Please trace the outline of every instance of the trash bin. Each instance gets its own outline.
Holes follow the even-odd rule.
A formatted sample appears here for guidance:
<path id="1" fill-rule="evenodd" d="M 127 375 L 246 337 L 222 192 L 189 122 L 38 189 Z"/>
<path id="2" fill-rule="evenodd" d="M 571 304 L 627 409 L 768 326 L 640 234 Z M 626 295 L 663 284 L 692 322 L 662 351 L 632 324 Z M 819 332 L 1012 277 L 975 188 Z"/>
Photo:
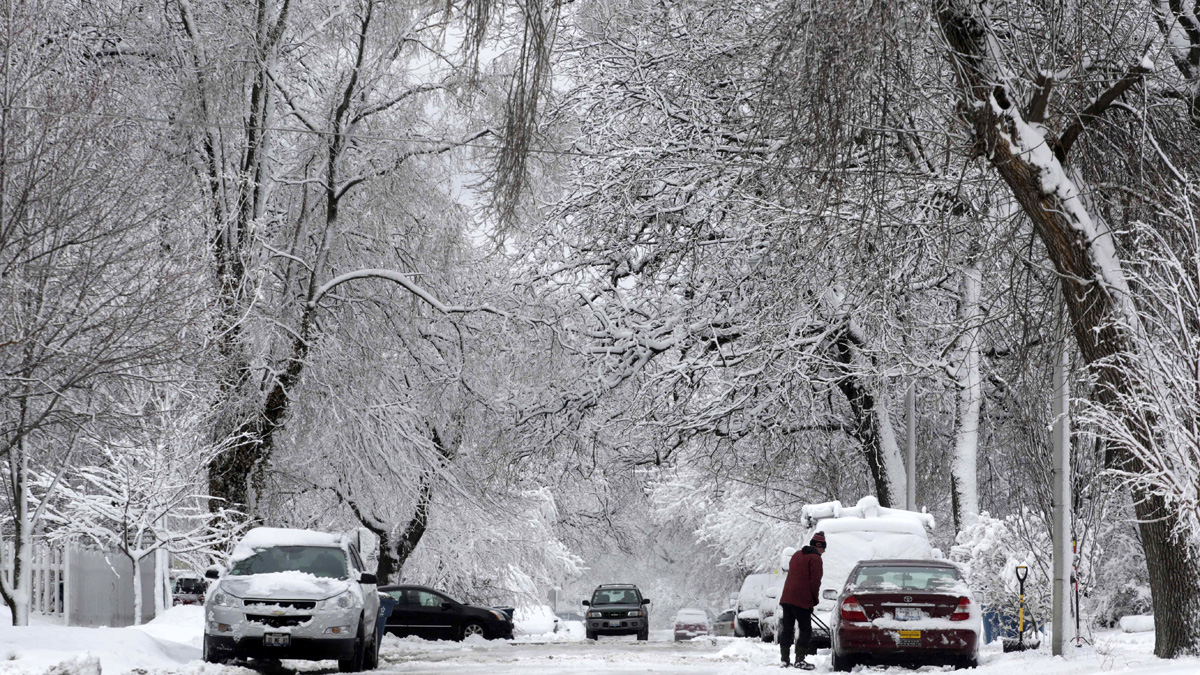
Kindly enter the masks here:
<path id="1" fill-rule="evenodd" d="M 376 631 L 377 651 L 381 643 L 386 630 L 386 621 L 399 601 L 390 595 L 385 593 L 379 593 L 379 598 L 380 606 L 377 621 Z"/>

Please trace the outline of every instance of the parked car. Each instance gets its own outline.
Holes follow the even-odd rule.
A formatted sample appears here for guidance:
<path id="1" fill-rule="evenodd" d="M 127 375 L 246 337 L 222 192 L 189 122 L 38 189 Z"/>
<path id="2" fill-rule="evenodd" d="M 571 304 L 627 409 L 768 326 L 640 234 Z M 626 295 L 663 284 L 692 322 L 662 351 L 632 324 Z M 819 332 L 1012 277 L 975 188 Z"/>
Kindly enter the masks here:
<path id="1" fill-rule="evenodd" d="M 847 673 L 858 663 L 890 662 L 951 664 L 961 667 L 977 666 L 982 625 L 980 608 L 954 564 L 940 560 L 898 559 L 865 561 L 854 567 L 839 594 L 830 589 L 823 592 L 835 596 L 838 609 L 831 625 L 833 670 Z"/>
<path id="2" fill-rule="evenodd" d="M 485 639 L 511 639 L 513 635 L 513 622 L 509 615 L 501 609 L 484 607 L 463 603 L 440 591 L 417 585 L 391 585 L 382 587 L 380 591 L 396 599 L 397 603 L 386 623 L 386 632 L 402 637 L 413 636 L 431 640 L 461 640 L 473 636 L 479 636 Z"/>
<path id="3" fill-rule="evenodd" d="M 823 570 L 820 602 L 814 610 L 814 630 L 809 649 L 831 647 L 831 636 L 823 627 L 832 626 L 837 594 L 844 586 L 851 572 L 860 562 L 885 559 L 912 559 L 933 560 L 941 557 L 939 552 L 931 546 L 927 533 L 935 527 L 933 517 L 926 513 L 880 507 L 874 496 L 863 497 L 855 507 L 842 507 L 838 501 L 802 507 L 802 520 L 808 528 L 802 541 L 806 543 L 816 531 L 825 532 L 828 547 L 822 556 Z M 828 590 L 836 591 L 832 596 L 827 595 Z"/>
<path id="4" fill-rule="evenodd" d="M 766 590 L 759 606 L 759 634 L 763 642 L 777 642 L 776 635 L 778 631 L 779 613 L 779 598 L 785 583 L 792 555 L 796 552 L 796 548 L 788 547 L 780 553 L 779 571 L 773 575 L 770 585 Z"/>
<path id="5" fill-rule="evenodd" d="M 588 607 L 585 626 L 587 639 L 596 640 L 599 635 L 636 635 L 638 640 L 643 641 L 648 640 L 649 628 L 649 599 L 643 597 L 639 589 L 633 584 L 606 584 L 596 587 L 590 601 L 585 600 L 582 604 Z"/>
<path id="6" fill-rule="evenodd" d="M 215 581 L 206 599 L 202 658 L 214 664 L 238 657 L 311 660 L 337 659 L 340 672 L 359 672 L 377 667 L 376 618 L 380 610 L 375 575 L 366 572 L 356 547 L 343 535 L 293 529 L 256 528 L 249 531 L 232 551 L 227 569 L 215 566 L 206 571 L 206 577 Z"/>
<path id="7" fill-rule="evenodd" d="M 735 630 L 735 635 L 742 637 L 759 637 L 759 606 L 768 588 L 772 586 L 774 575 L 770 574 L 751 574 L 745 578 L 738 594 L 736 607 L 737 615 Z"/>
<path id="8" fill-rule="evenodd" d="M 190 573 L 182 573 L 174 577 L 172 585 L 172 605 L 203 605 L 208 587 L 207 582 L 198 575 Z"/>
<path id="9" fill-rule="evenodd" d="M 720 613 L 712 625 L 711 634 L 715 636 L 726 637 L 733 637 L 735 634 L 736 610 L 732 609 Z"/>
<path id="10" fill-rule="evenodd" d="M 707 612 L 701 609 L 685 608 L 677 612 L 674 622 L 674 638 L 676 642 L 709 635 L 710 627 Z"/>

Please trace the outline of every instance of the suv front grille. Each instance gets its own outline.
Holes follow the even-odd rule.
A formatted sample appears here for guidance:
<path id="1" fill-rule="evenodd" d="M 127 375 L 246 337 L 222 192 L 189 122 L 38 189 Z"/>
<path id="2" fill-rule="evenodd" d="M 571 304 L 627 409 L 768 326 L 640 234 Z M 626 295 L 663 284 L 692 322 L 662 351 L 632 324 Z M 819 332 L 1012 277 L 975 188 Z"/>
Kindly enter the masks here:
<path id="1" fill-rule="evenodd" d="M 245 599 L 244 602 L 246 606 L 255 605 L 261 605 L 273 607 L 287 608 L 299 610 L 313 610 L 316 606 L 316 601 L 306 600 L 284 600 L 252 599 Z"/>
<path id="2" fill-rule="evenodd" d="M 607 611 L 603 613 L 604 618 L 623 618 L 628 616 L 629 610 L 622 610 L 620 611 Z"/>
<path id="3" fill-rule="evenodd" d="M 295 627 L 307 623 L 311 620 L 312 616 L 278 616 L 256 615 L 247 614 L 247 620 L 251 622 L 263 624 L 272 628 Z"/>

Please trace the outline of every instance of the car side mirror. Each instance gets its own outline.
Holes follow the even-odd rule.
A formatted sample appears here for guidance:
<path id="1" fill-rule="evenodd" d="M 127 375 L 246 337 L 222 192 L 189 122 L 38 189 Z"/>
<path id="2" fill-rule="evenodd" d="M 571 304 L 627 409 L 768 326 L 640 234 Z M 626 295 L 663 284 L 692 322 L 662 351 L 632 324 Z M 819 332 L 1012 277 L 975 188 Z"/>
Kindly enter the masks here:
<path id="1" fill-rule="evenodd" d="M 987 592 L 981 590 L 973 592 L 977 602 L 982 605 L 989 603 L 987 597 Z"/>
<path id="2" fill-rule="evenodd" d="M 590 606 L 590 602 L 587 600 L 583 600 L 581 601 L 583 606 Z"/>
<path id="3" fill-rule="evenodd" d="M 369 573 L 360 573 L 359 582 L 360 584 L 375 585 L 377 584 L 377 579 L 376 575 Z"/>
<path id="4" fill-rule="evenodd" d="M 829 600 L 836 600 L 838 596 L 838 592 L 833 589 L 827 589 L 822 592 L 822 598 Z"/>
<path id="5" fill-rule="evenodd" d="M 641 604 L 644 605 L 648 604 L 650 603 L 650 599 L 646 598 L 644 598 L 641 600 Z"/>
<path id="6" fill-rule="evenodd" d="M 772 589 L 766 592 L 766 597 L 774 599 L 778 597 L 778 593 L 776 589 Z"/>
<path id="7" fill-rule="evenodd" d="M 206 569 L 204 574 L 205 578 L 215 580 L 219 579 L 222 572 L 224 571 L 222 567 L 218 565 L 212 565 Z"/>

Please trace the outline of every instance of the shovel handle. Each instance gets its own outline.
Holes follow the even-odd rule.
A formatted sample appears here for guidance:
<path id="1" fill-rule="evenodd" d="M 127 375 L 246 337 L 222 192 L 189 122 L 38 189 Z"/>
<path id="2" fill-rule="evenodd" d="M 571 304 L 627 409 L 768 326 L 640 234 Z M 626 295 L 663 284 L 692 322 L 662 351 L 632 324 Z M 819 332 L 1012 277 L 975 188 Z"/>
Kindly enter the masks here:
<path id="1" fill-rule="evenodd" d="M 1023 583 L 1026 579 L 1028 574 L 1028 570 L 1027 566 L 1016 566 L 1016 576 L 1019 582 Z"/>

